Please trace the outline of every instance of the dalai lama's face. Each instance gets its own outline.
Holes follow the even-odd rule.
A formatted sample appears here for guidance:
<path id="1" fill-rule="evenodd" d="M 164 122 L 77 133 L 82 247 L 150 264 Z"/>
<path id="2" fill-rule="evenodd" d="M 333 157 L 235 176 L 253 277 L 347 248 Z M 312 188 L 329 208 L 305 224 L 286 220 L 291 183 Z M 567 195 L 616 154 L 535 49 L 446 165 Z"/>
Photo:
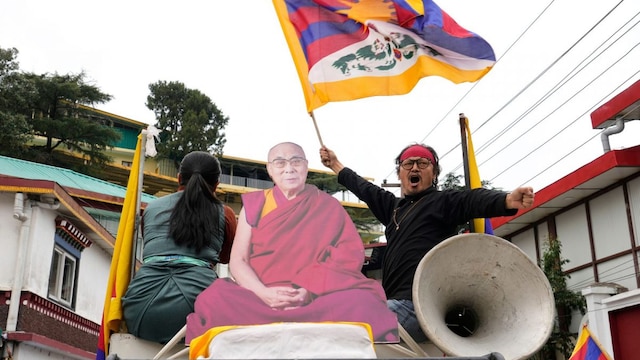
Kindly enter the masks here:
<path id="1" fill-rule="evenodd" d="M 275 184 L 284 194 L 287 198 L 292 199 L 304 189 L 308 171 L 308 162 L 303 150 L 298 145 L 291 143 L 283 143 L 276 146 L 269 152 L 267 168 L 269 174 Z"/>

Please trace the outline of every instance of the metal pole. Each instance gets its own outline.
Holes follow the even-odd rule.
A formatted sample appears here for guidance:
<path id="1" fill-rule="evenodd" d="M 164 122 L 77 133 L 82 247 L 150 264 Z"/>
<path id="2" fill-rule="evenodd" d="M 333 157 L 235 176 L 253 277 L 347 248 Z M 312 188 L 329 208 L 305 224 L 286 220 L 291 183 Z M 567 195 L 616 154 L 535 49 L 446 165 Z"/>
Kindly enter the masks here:
<path id="1" fill-rule="evenodd" d="M 471 188 L 471 183 L 469 166 L 468 157 L 468 148 L 466 132 L 466 123 L 467 119 L 464 113 L 460 113 L 459 116 L 460 131 L 461 137 L 461 144 L 463 157 L 463 161 L 465 180 L 465 188 L 470 191 Z M 471 233 L 475 233 L 475 229 L 473 221 L 469 221 L 469 229 Z"/>

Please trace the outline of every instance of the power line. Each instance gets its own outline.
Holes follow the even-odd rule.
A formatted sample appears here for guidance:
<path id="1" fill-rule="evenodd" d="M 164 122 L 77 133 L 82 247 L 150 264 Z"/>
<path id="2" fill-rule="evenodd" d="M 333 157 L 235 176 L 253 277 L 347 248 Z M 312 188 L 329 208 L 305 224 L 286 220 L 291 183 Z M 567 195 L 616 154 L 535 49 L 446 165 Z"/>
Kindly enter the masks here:
<path id="1" fill-rule="evenodd" d="M 531 107 L 520 115 L 515 122 L 516 123 L 522 119 L 545 101 L 558 90 L 568 83 L 568 82 L 585 69 L 596 59 L 609 49 L 634 27 L 639 24 L 636 21 L 636 24 L 621 35 L 604 49 L 597 56 L 591 56 L 616 34 L 613 34 L 599 45 L 591 54 L 582 61 L 570 72 L 562 79 L 555 84 L 552 89 L 548 92 Z M 502 148 L 504 150 L 529 131 L 541 123 L 543 121 L 539 121 L 511 142 Z M 487 143 L 478 149 L 477 153 L 484 151 L 488 146 L 494 143 L 498 136 L 488 141 Z M 560 105 L 566 104 L 570 100 L 578 94 L 576 94 Z M 494 157 L 492 156 L 478 165 L 479 166 Z M 618 62 L 630 52 L 630 51 L 614 63 L 615 64 Z M 574 71 L 580 66 L 584 64 L 579 70 Z M 586 61 L 590 56 L 592 60 Z M 603 74 L 601 73 L 598 77 L 599 77 Z M 630 19 L 627 24 L 631 21 Z"/>
<path id="2" fill-rule="evenodd" d="M 535 179 L 536 177 L 545 172 L 555 165 L 580 148 L 597 136 L 598 136 L 603 132 L 599 132 L 588 139 L 577 147 L 572 150 L 540 172 L 528 180 L 523 183 L 525 184 Z M 573 124 L 588 112 L 590 112 L 593 108 L 593 107 L 578 117 L 571 123 L 561 131 L 561 132 L 567 129 L 571 125 Z M 517 162 L 516 162 L 500 173 L 494 177 L 491 181 L 498 177 L 505 172 L 513 167 Z M 536 150 L 542 147 L 547 141 L 526 155 L 520 160 L 522 160 L 532 154 Z M 604 99 L 609 96 L 620 88 L 620 86 L 611 92 L 606 96 L 602 98 Z M 640 70 L 628 78 L 629 79 L 640 73 Z M 550 140 L 556 136 L 554 135 Z"/>
<path id="3" fill-rule="evenodd" d="M 633 258 L 623 262 L 606 270 L 598 272 L 600 282 L 604 282 L 605 279 L 607 283 L 608 282 L 616 283 L 622 280 L 626 280 L 631 278 L 635 278 L 635 267 L 633 263 Z M 575 283 L 568 287 L 568 289 L 574 291 L 578 289 L 582 289 L 589 284 L 595 282 L 595 277 L 590 277 Z"/>
<path id="4" fill-rule="evenodd" d="M 603 54 L 606 50 L 610 48 L 613 44 L 610 44 L 590 61 L 584 65 L 581 69 L 576 72 L 576 69 L 585 63 L 586 59 L 581 62 L 562 80 L 560 81 L 543 97 L 531 107 L 521 114 L 517 121 L 513 123 L 507 128 L 503 130 L 497 135 L 492 138 L 489 142 L 481 147 L 480 151 L 476 151 L 476 154 L 484 150 L 502 136 L 516 124 L 532 111 L 536 107 L 545 100 L 552 94 L 567 83 L 569 79 L 573 78 L 578 73 L 585 69 L 593 60 Z M 591 32 L 620 5 L 621 1 L 610 10 L 576 42 L 547 68 L 530 83 L 525 88 L 527 88 L 538 79 L 553 66 L 564 56 L 580 42 Z M 590 57 L 634 19 L 632 18 L 616 30 L 609 38 L 602 42 L 600 46 L 591 53 Z M 637 45 L 636 45 L 624 55 L 619 58 L 615 63 L 609 66 L 608 70 L 628 55 Z M 482 127 L 491 120 L 507 106 L 505 105 L 480 126 Z M 515 139 L 513 142 L 502 148 L 495 154 L 481 164 L 485 163 L 499 153 L 505 151 L 508 146 L 515 142 Z M 631 28 L 627 30 L 614 41 L 614 43 L 618 41 L 639 23 L 637 21 Z M 541 120 L 519 136 L 516 140 L 523 136 L 534 127 L 540 124 L 542 120 Z M 508 101 L 507 105 L 514 101 L 514 99 L 521 95 L 524 90 L 523 88 L 518 94 Z M 490 180 L 492 181 L 500 175 L 514 166 L 512 165 Z M 461 144 L 459 142 L 452 150 L 444 155 L 447 155 Z M 462 166 L 461 162 L 453 171 L 457 170 Z M 530 155 L 532 154 L 530 153 L 520 159 L 520 161 Z M 583 144 L 574 149 L 574 151 L 583 146 Z M 575 123 L 578 119 L 575 119 L 571 124 Z M 639 14 L 640 13 L 635 13 L 634 18 Z M 567 100 L 562 104 L 566 104 Z M 585 116 L 584 112 L 581 116 Z M 602 76 L 602 72 L 599 76 L 598 77 Z M 540 148 L 539 146 L 536 150 Z M 546 168 L 543 172 L 547 170 Z"/>
<path id="5" fill-rule="evenodd" d="M 562 79 L 558 81 L 542 96 L 532 105 L 521 113 L 516 120 L 500 131 L 488 141 L 475 151 L 476 155 L 484 151 L 511 130 L 518 123 L 530 114 L 559 90 L 564 87 L 573 79 L 609 50 L 626 35 L 637 26 L 639 22 L 637 22 L 621 34 L 619 33 L 632 22 L 640 13 L 637 13 L 626 22 L 619 26 L 588 55 L 576 65 Z M 493 120 L 528 89 L 535 83 L 539 82 L 542 76 L 558 65 L 559 61 L 572 51 L 580 42 L 584 43 L 586 37 L 602 24 L 624 1 L 619 1 L 611 8 L 557 58 L 524 87 L 478 127 L 475 132 Z M 575 97 L 576 93 L 528 129 L 520 134 L 517 138 L 501 148 L 491 156 L 478 165 L 482 165 L 505 151 L 517 140 L 528 134 L 531 130 L 539 125 Z M 504 58 L 543 15 L 547 13 L 554 1 L 551 1 L 527 27 L 509 47 L 496 63 L 504 63 Z M 422 141 L 423 142 L 431 135 L 464 99 L 468 97 L 479 82 L 476 82 L 456 103 L 439 122 L 435 124 Z M 637 44 L 625 54 L 617 58 L 617 60 L 581 89 L 578 93 L 585 91 L 587 87 L 628 56 L 636 48 Z M 581 148 L 597 134 L 572 150 L 566 155 L 546 169 L 532 177 L 532 179 L 543 173 L 569 155 Z M 439 156 L 441 160 L 449 155 L 461 145 L 459 141 L 454 147 Z M 517 162 L 506 168 L 492 179 L 491 182 L 511 169 Z M 523 156 L 518 162 L 524 159 L 543 146 L 539 146 L 531 152 Z M 563 131 L 578 121 L 579 117 L 566 126 Z M 450 172 L 454 172 L 461 168 L 461 162 Z M 559 134 L 556 134 L 543 144 L 546 144 Z M 587 115 L 587 111 L 579 116 Z M 395 172 L 391 171 L 388 176 L 390 176 Z M 616 34 L 620 34 L 612 41 Z M 590 109 L 595 108 L 593 104 Z"/>
<path id="6" fill-rule="evenodd" d="M 473 83 L 471 87 L 452 107 L 434 126 L 423 138 L 420 142 L 422 143 L 442 124 L 445 119 L 448 119 L 449 116 L 453 111 L 475 88 L 484 78 L 482 78 L 478 81 Z M 543 15 L 556 0 L 552 0 L 542 11 L 522 32 L 512 43 L 507 49 L 504 54 L 497 59 L 494 67 L 500 62 L 502 58 L 508 54 L 511 50 L 520 40 Z M 459 142 L 455 147 L 445 153 L 440 155 L 440 159 L 445 157 L 457 148 L 460 144 Z M 391 176 L 395 171 L 391 171 L 386 177 Z"/>
<path id="7" fill-rule="evenodd" d="M 519 97 L 545 74 L 555 66 L 581 42 L 607 17 L 619 6 L 622 0 L 602 17 L 586 32 L 566 50 L 541 72 L 521 90 L 496 112 L 480 125 L 476 131 L 493 119 L 517 98 Z M 570 74 L 574 72 L 577 67 L 584 62 L 584 60 L 578 65 L 561 80 L 539 100 L 531 107 L 526 110 L 519 116 L 517 120 L 511 123 L 492 138 L 476 152 L 476 155 L 484 150 L 490 145 L 496 142 L 501 137 L 514 127 L 518 123 L 528 114 L 546 100 L 554 93 L 569 81 L 564 81 Z M 489 159 L 506 149 L 511 143 L 501 149 Z M 527 133 L 527 130 L 515 139 L 519 139 Z M 458 164 L 453 171 L 458 170 L 463 164 Z M 529 128 L 529 130 L 538 125 L 543 121 L 541 120 L 536 123 L 533 127 Z M 586 65 L 573 75 L 570 79 L 586 67 Z M 584 86 L 581 91 L 586 88 Z M 598 50 L 596 49 L 591 54 Z M 576 93 L 572 98 L 578 94 Z M 562 105 L 566 104 L 568 100 Z M 556 110 L 560 108 L 559 105 Z M 486 163 L 485 160 L 482 164 Z M 602 46 L 601 44 L 598 48 Z"/>

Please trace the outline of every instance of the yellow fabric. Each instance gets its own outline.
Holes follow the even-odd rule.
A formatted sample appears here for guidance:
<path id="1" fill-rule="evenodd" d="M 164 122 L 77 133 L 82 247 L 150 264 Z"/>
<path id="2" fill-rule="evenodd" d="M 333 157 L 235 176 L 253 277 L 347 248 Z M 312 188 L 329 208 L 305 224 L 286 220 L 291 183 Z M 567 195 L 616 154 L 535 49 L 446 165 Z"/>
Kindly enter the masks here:
<path id="1" fill-rule="evenodd" d="M 203 334 L 191 340 L 189 347 L 189 359 L 192 360 L 200 358 L 209 358 L 209 345 L 214 338 L 221 333 L 230 330 L 255 326 L 268 326 L 274 324 L 269 324 L 265 325 L 258 325 L 226 326 L 213 327 Z M 317 324 L 342 324 L 355 325 L 363 327 L 367 330 L 370 340 L 373 344 L 373 335 L 371 327 L 368 323 L 356 322 L 323 322 Z M 281 324 L 280 322 L 275 324 Z"/>
<path id="2" fill-rule="evenodd" d="M 273 194 L 273 189 L 266 189 L 268 190 L 264 190 L 265 196 L 265 203 L 262 210 L 261 214 L 261 218 L 262 218 L 266 215 L 273 210 L 277 208 L 277 204 L 275 198 Z"/>
<path id="3" fill-rule="evenodd" d="M 115 243 L 113 255 L 111 263 L 109 276 L 103 311 L 104 343 L 105 354 L 108 354 L 110 333 L 111 331 L 116 332 L 120 331 L 121 324 L 123 320 L 123 315 L 121 303 L 121 299 L 126 291 L 129 284 L 131 275 L 133 244 L 136 224 L 136 215 L 139 193 L 139 171 L 141 159 L 142 147 L 142 133 L 138 137 L 136 148 L 129 178 Z"/>
<path id="4" fill-rule="evenodd" d="M 314 96 L 314 90 L 311 84 L 307 79 L 308 75 L 308 64 L 302 48 L 300 44 L 294 27 L 289 20 L 288 13 L 285 2 L 281 0 L 272 0 L 287 43 L 293 59 L 295 67 L 302 85 L 303 91 L 307 106 L 308 111 L 311 112 L 316 108 L 322 106 L 325 102 L 321 101 L 317 96 Z"/>
<path id="5" fill-rule="evenodd" d="M 588 342 L 590 338 L 597 346 L 600 353 L 597 358 L 598 359 L 603 358 L 607 360 L 611 360 L 612 359 L 604 349 L 600 342 L 592 335 L 588 329 L 586 323 L 582 328 L 574 349 L 569 359 L 570 360 L 580 360 L 579 355 L 577 355 L 584 346 L 589 346 Z"/>
<path id="6" fill-rule="evenodd" d="M 312 83 L 309 79 L 309 66 L 294 26 L 289 19 L 285 0 L 272 0 L 281 27 L 293 60 L 302 88 L 307 108 L 309 113 L 329 102 L 340 101 L 348 101 L 371 96 L 380 96 L 401 95 L 409 93 L 421 78 L 428 76 L 438 76 L 443 77 L 455 83 L 476 81 L 484 76 L 493 66 L 488 66 L 481 69 L 462 69 L 428 56 L 419 56 L 415 64 L 404 71 L 400 74 L 388 76 L 372 76 L 352 77 L 337 81 L 316 82 Z M 389 10 L 389 6 L 381 0 L 360 3 L 359 9 L 353 8 L 349 11 L 349 18 L 364 24 L 370 20 L 376 20 L 392 23 L 396 21 L 395 16 Z M 424 8 L 422 0 L 408 0 L 407 4 L 420 14 L 424 14 Z"/>
<path id="7" fill-rule="evenodd" d="M 470 181 L 470 188 L 473 189 L 482 187 L 482 185 L 476 160 L 471 136 L 471 132 L 467 118 L 464 119 L 465 123 L 466 133 L 467 140 L 469 177 Z M 474 231 L 477 233 L 485 233 L 485 219 L 479 218 L 481 219 L 473 219 L 474 227 Z"/>

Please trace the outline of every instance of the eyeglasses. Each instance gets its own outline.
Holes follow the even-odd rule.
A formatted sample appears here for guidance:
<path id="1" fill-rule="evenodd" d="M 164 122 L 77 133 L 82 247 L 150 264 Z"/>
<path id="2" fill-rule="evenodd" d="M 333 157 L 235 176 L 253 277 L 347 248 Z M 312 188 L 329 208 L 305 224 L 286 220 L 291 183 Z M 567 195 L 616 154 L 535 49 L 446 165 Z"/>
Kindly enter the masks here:
<path id="1" fill-rule="evenodd" d="M 426 169 L 431 163 L 431 161 L 427 159 L 421 158 L 420 159 L 412 160 L 408 159 L 404 161 L 400 164 L 403 169 L 409 170 L 413 169 L 415 163 L 416 164 L 417 164 L 419 169 Z"/>
<path id="2" fill-rule="evenodd" d="M 306 163 L 307 159 L 300 157 L 293 157 L 289 159 L 285 159 L 277 158 L 270 162 L 274 167 L 279 168 L 284 168 L 288 162 L 292 167 L 297 167 L 301 166 Z"/>

